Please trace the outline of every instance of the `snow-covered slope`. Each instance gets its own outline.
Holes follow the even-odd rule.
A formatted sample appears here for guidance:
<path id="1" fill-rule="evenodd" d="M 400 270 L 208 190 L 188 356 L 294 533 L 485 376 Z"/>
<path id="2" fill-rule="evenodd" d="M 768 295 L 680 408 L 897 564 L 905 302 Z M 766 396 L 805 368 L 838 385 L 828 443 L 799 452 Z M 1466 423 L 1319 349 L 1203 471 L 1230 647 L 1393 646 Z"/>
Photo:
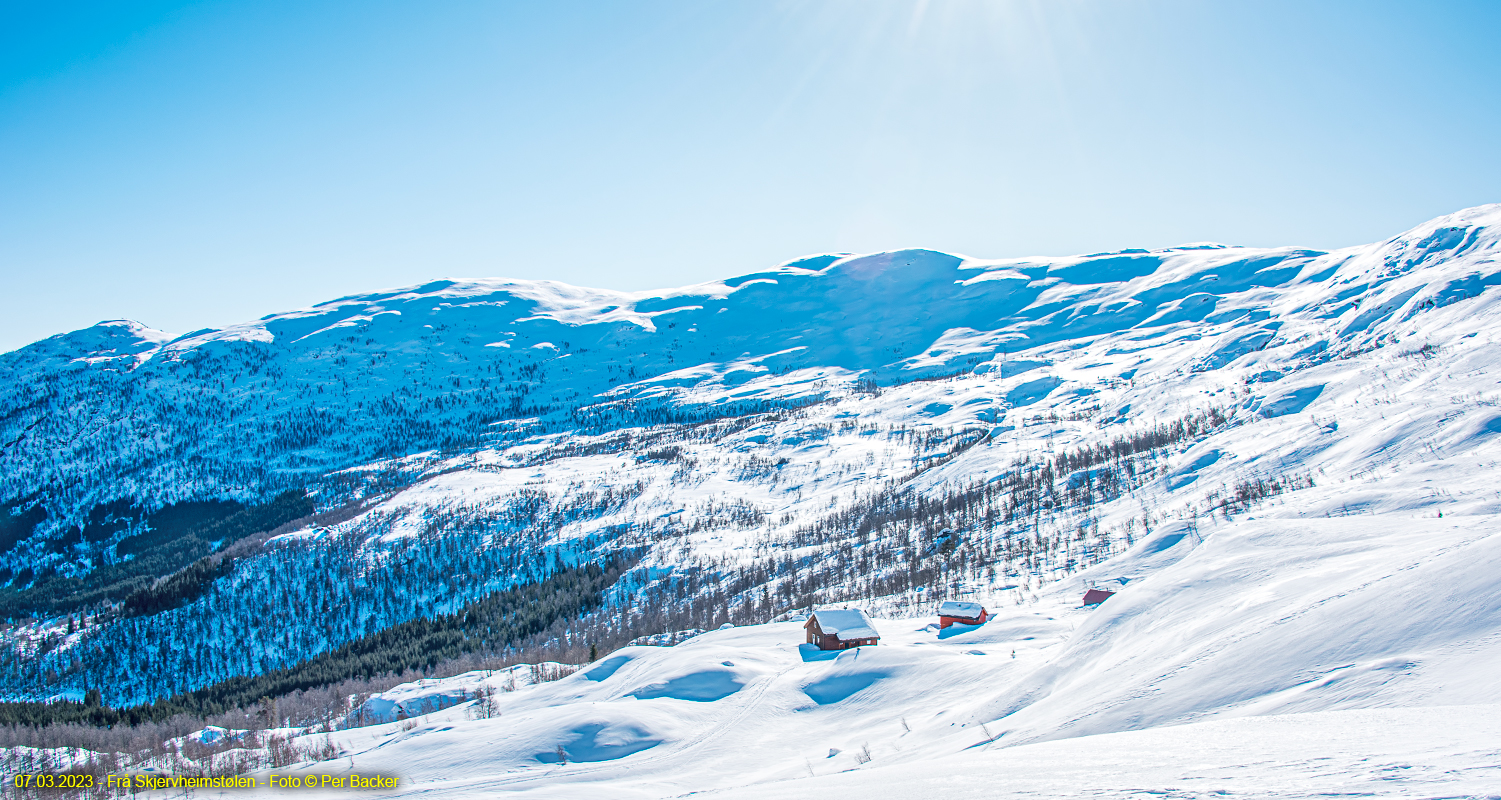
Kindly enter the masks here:
<path id="1" fill-rule="evenodd" d="M 884 636 L 880 647 L 829 657 L 800 650 L 801 629 L 785 621 L 712 632 L 672 648 L 628 647 L 565 679 L 499 694 L 500 719 L 468 719 L 462 704 L 425 719 L 335 734 L 355 767 L 401 767 L 420 791 L 453 797 L 508 788 L 543 796 L 666 796 L 717 789 L 752 798 L 863 791 L 875 780 L 902 797 L 947 774 L 961 797 L 996 772 L 1064 768 L 1098 745 L 1106 766 L 1053 784 L 1017 782 L 1017 794 L 1179 781 L 1184 792 L 1212 792 L 1184 758 L 1133 768 L 1131 753 L 1244 739 L 1257 758 L 1286 758 L 1300 741 L 1335 767 L 1283 770 L 1282 797 L 1323 792 L 1343 779 L 1371 781 L 1368 793 L 1475 792 L 1495 775 L 1494 751 L 1465 741 L 1495 734 L 1487 716 L 1501 696 L 1491 665 L 1501 654 L 1501 289 L 1501 206 L 1481 206 L 1432 221 L 1384 242 L 1329 253 L 1204 245 L 1064 258 L 983 261 L 927 251 L 807 258 L 761 274 L 667 292 L 625 294 L 522 281 L 447 282 L 356 297 L 174 340 L 130 323 L 107 323 L 0 356 L 1 502 L 40 521 L 0 557 L 10 592 L 23 592 L 22 565 L 80 577 L 113 561 L 141 518 L 100 540 L 66 535 L 107 500 L 156 506 L 215 497 L 255 501 L 288 487 L 311 489 L 328 516 L 301 521 L 235 563 L 186 606 L 73 631 L 57 618 L 10 629 L 0 692 L 37 698 L 106 685 L 111 703 L 133 702 L 288 665 L 404 620 L 441 613 L 555 564 L 633 548 L 644 560 L 609 600 L 626 621 L 645 601 L 700 610 L 691 625 L 782 620 L 815 604 L 867 607 Z M 998 615 L 983 628 L 933 632 L 928 615 L 941 599 L 980 600 Z M 1409 739 L 1381 727 L 1448 724 L 1424 761 Z M 1358 760 L 1405 751 L 1413 768 L 1387 774 Z M 1119 590 L 1096 610 L 1077 607 L 1090 584 Z M 1239 761 L 1207 761 L 1234 789 Z"/>
<path id="2" fill-rule="evenodd" d="M 336 734 L 340 769 L 400 771 L 412 796 L 491 797 L 496 791 L 548 797 L 667 797 L 734 787 L 731 797 L 807 797 L 829 792 L 918 799 L 950 785 L 975 797 L 1054 796 L 1065 791 L 1165 790 L 1181 796 L 1303 797 L 1340 787 L 1356 796 L 1486 796 L 1501 777 L 1496 741 L 1501 685 L 1493 667 L 1501 652 L 1501 517 L 1302 519 L 1285 510 L 1189 535 L 1172 525 L 1119 557 L 1044 591 L 1037 601 L 1013 606 L 1001 593 L 981 597 L 997 615 L 985 625 L 936 630 L 933 617 L 880 619 L 880 646 L 826 653 L 804 644 L 801 624 L 789 622 L 714 631 L 672 648 L 626 647 L 560 681 L 498 694 L 499 717 L 469 720 L 465 705 L 421 718 L 416 725 L 363 728 Z M 1123 590 L 1097 608 L 1079 607 L 1080 586 L 1102 574 L 1130 576 Z M 484 681 L 471 674 L 422 688 L 431 697 Z M 1069 746 L 1038 746 L 1059 739 L 1077 739 Z"/>
<path id="3" fill-rule="evenodd" d="M 600 429 L 702 418 L 829 397 L 862 376 L 881 385 L 965 373 L 1017 376 L 990 403 L 1022 408 L 1049 391 L 1087 389 L 1132 368 L 1150 380 L 1238 365 L 1234 380 L 1280 372 L 1410 336 L 1418 314 L 1478 295 L 1501 280 L 1495 261 L 1501 206 L 1485 206 L 1441 218 L 1380 244 L 1329 253 L 1206 246 L 1064 258 L 984 261 L 925 251 L 806 258 L 769 272 L 662 293 L 623 293 L 581 289 L 551 282 L 451 281 L 347 298 L 229 328 L 196 332 L 172 339 L 129 322 L 109 322 L 1 355 L 0 436 L 9 466 L 0 477 L 0 497 L 44 494 L 54 530 L 76 522 L 91 504 L 122 497 L 153 503 L 211 495 L 253 496 L 279 486 L 316 484 L 328 471 L 434 448 L 471 448 L 525 431 Z"/>

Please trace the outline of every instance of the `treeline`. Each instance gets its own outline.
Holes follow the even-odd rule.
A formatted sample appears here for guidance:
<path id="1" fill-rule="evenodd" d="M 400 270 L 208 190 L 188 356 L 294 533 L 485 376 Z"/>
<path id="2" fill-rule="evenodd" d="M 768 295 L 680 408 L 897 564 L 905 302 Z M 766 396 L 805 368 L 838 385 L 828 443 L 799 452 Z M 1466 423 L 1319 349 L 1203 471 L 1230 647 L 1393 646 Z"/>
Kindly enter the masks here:
<path id="1" fill-rule="evenodd" d="M 1027 458 L 998 478 L 919 491 L 902 482 L 877 489 L 856 502 L 780 536 L 762 538 L 755 543 L 757 563 L 737 568 L 719 589 L 764 617 L 825 603 L 887 597 L 946 599 L 975 581 L 990 584 L 998 576 L 1073 571 L 1101 561 L 1133 543 L 1136 531 L 1145 531 L 1152 521 L 1149 514 L 1115 529 L 1101 528 L 1094 507 L 1116 500 L 1158 476 L 1156 461 L 1233 422 L 1221 409 L 1209 409 L 1098 445 L 1037 459 Z M 1249 504 L 1282 490 L 1307 484 L 1284 478 L 1238 485 L 1231 503 Z M 959 431 L 941 460 L 951 460 L 976 444 L 966 431 Z"/>
<path id="2" fill-rule="evenodd" d="M 464 507 L 428 509 L 421 516 L 417 535 L 388 535 L 411 523 L 402 513 L 367 513 L 353 529 L 334 535 L 284 540 L 238 559 L 228 574 L 207 584 L 200 599 L 148 616 L 121 616 L 90 625 L 70 644 L 58 628 L 29 644 L 20 642 L 0 659 L 0 694 L 44 696 L 99 687 L 107 704 L 120 705 L 184 693 L 235 677 L 283 669 L 399 623 L 450 613 L 494 590 L 544 579 L 550 564 L 539 556 L 548 533 L 525 522 L 552 515 L 547 502 L 540 508 L 497 520 L 488 510 Z"/>
<path id="3" fill-rule="evenodd" d="M 85 702 L 0 703 L 0 725 L 32 727 L 70 723 L 103 727 L 162 722 L 182 713 L 201 718 L 252 707 L 262 701 L 350 680 L 413 672 L 426 674 L 441 664 L 469 655 L 500 656 L 515 650 L 520 643 L 562 622 L 577 620 L 604 604 L 604 593 L 638 562 L 639 554 L 618 554 L 602 561 L 574 567 L 555 564 L 555 571 L 544 580 L 493 592 L 453 613 L 398 624 L 297 664 L 260 675 L 237 676 L 202 689 L 123 709 L 102 705 L 98 692 L 90 692 Z"/>
<path id="4" fill-rule="evenodd" d="M 1239 481 L 1222 496 L 1219 492 L 1212 493 L 1207 500 L 1212 513 L 1217 511 L 1225 515 L 1247 511 L 1259 501 L 1285 493 L 1311 487 L 1314 483 L 1311 476 L 1304 474 L 1296 474 L 1271 478 L 1257 477 Z"/>
<path id="5" fill-rule="evenodd" d="M 1053 459 L 1055 470 L 1061 474 L 1083 469 L 1196 438 L 1225 424 L 1229 418 L 1223 409 L 1216 407 L 1200 413 L 1144 430 L 1117 437 L 1108 443 L 1098 443 L 1060 454 Z"/>
<path id="6" fill-rule="evenodd" d="M 225 519 L 194 532 L 191 536 L 206 545 L 218 544 L 218 550 L 194 562 L 187 567 L 128 596 L 123 603 L 123 614 L 134 616 L 147 615 L 182 606 L 200 597 L 212 581 L 227 574 L 233 567 L 236 557 L 245 554 L 244 540 L 256 534 L 268 534 L 293 522 L 311 517 L 315 507 L 304 491 L 282 493 L 266 505 L 243 510 Z M 126 540 L 121 547 L 134 541 Z"/>
<path id="7" fill-rule="evenodd" d="M 66 614 L 123 601 L 130 613 L 139 614 L 174 607 L 197 596 L 215 576 L 212 569 L 189 569 L 190 575 L 171 581 L 175 573 L 252 534 L 269 531 L 314 512 L 313 502 L 303 490 L 286 491 L 267 503 L 249 508 L 230 501 L 181 502 L 147 514 L 118 502 L 95 508 L 84 525 L 63 538 L 64 543 L 105 539 L 133 529 L 142 531 L 117 542 L 112 551 L 100 553 L 107 561 L 80 578 L 53 573 L 38 577 L 19 575 L 0 594 L 0 617 L 12 618 Z"/>
<path id="8" fill-rule="evenodd" d="M 425 671 L 466 654 L 500 654 L 561 620 L 575 619 L 604 604 L 604 592 L 639 561 L 639 554 L 623 554 L 575 567 L 555 565 L 555 571 L 543 581 L 496 591 L 451 614 L 408 621 L 356 640 L 334 650 L 288 668 L 257 676 L 242 676 L 188 694 L 177 702 L 188 713 L 204 715 L 247 706 L 262 698 L 276 697 L 345 680 L 413 670 Z"/>

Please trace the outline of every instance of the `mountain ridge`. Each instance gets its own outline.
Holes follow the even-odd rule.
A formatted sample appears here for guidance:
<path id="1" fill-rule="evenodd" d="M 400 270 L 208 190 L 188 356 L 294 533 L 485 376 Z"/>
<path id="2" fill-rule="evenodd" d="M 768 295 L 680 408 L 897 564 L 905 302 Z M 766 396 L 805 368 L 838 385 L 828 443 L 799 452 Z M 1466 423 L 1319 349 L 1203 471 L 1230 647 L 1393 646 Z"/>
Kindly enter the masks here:
<path id="1" fill-rule="evenodd" d="M 1308 315 L 1309 307 L 1286 302 L 1305 283 L 1362 284 L 1311 299 L 1331 307 L 1314 317 L 1332 318 L 1348 311 L 1346 295 L 1379 293 L 1428 258 L 1465 256 L 1491 230 L 1501 212 L 1492 204 L 1440 217 L 1384 242 L 1326 253 L 1292 248 L 1170 249 L 1045 259 L 978 260 L 920 249 L 857 256 L 810 256 L 823 266 L 813 271 L 796 260 L 770 271 L 661 292 L 614 292 L 545 281 L 436 281 L 414 287 L 354 295 L 250 322 L 171 337 L 135 323 L 110 322 L 51 338 L 0 356 L 0 368 L 12 376 L 10 397 L 0 397 L 0 435 L 15 458 L 23 429 L 38 422 L 16 385 L 50 380 L 88 364 L 118 379 L 86 382 L 72 403 L 87 403 L 100 384 L 177 381 L 183 391 L 232 404 L 250 393 L 276 389 L 313 416 L 339 405 L 307 397 L 300 383 L 334 384 L 348 374 L 369 385 L 351 397 L 361 414 L 377 403 L 401 405 L 414 392 L 471 411 L 470 427 L 632 398 L 643 401 L 674 394 L 651 379 L 687 385 L 742 382 L 760 373 L 822 368 L 859 373 L 886 384 L 964 370 L 995 357 L 1080 337 L 1217 319 L 1215 310 L 1232 296 L 1276 286 L 1287 290 L 1277 316 Z M 1405 286 L 1353 318 L 1327 344 L 1337 348 L 1372 326 L 1386 305 L 1402 306 L 1425 287 Z M 1454 278 L 1422 300 L 1440 303 L 1495 283 L 1495 273 Z M 589 363 L 555 392 L 516 371 L 568 367 L 567 358 Z M 43 447 L 81 435 L 76 426 L 60 426 L 56 432 L 32 431 L 27 438 Z M 254 378 L 273 363 L 288 380 L 279 385 Z M 344 468 L 371 454 L 365 449 L 317 468 Z M 234 385 L 215 387 L 205 369 L 233 375 Z M 4 492 L 19 497 L 42 487 L 10 484 Z M 415 371 L 442 371 L 441 379 L 413 375 Z M 1266 306 L 1219 313 L 1265 313 Z M 1125 272 L 1127 280 L 1103 280 Z"/>

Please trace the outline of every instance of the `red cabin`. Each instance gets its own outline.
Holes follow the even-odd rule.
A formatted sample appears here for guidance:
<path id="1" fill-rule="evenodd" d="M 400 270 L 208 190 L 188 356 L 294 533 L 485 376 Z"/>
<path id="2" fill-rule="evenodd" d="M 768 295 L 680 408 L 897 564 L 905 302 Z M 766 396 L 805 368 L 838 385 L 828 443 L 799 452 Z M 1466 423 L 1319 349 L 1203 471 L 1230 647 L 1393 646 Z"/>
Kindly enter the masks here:
<path id="1" fill-rule="evenodd" d="M 1114 594 L 1114 592 L 1095 588 L 1091 588 L 1085 594 L 1083 598 L 1083 605 L 1086 607 L 1099 605 Z"/>
<path id="2" fill-rule="evenodd" d="M 985 623 L 988 618 L 988 612 L 983 606 L 977 603 L 956 601 L 945 601 L 940 604 L 938 612 L 940 621 L 940 629 L 947 628 L 954 624 L 979 625 Z"/>
<path id="3" fill-rule="evenodd" d="M 807 632 L 807 643 L 816 645 L 822 650 L 840 650 L 878 644 L 879 635 L 870 619 L 860 609 L 826 609 L 812 613 L 805 624 Z"/>

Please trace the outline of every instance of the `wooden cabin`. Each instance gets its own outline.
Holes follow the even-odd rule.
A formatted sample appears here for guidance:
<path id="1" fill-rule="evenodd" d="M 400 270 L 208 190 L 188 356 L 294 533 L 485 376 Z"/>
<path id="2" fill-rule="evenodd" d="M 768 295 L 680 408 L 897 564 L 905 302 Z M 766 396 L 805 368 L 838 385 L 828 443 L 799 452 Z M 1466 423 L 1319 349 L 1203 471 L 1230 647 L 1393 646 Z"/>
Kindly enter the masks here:
<path id="1" fill-rule="evenodd" d="M 988 618 L 988 611 L 979 603 L 956 601 L 949 600 L 941 603 L 938 610 L 940 629 L 947 628 L 954 624 L 979 625 L 985 623 Z"/>
<path id="2" fill-rule="evenodd" d="M 813 612 L 804 625 L 807 632 L 807 643 L 816 645 L 822 650 L 841 650 L 862 646 L 878 645 L 879 635 L 870 619 L 860 609 L 825 609 Z"/>
<path id="3" fill-rule="evenodd" d="M 1086 607 L 1099 605 L 1114 594 L 1114 592 L 1096 588 L 1092 588 L 1087 590 L 1083 598 L 1083 605 Z"/>

